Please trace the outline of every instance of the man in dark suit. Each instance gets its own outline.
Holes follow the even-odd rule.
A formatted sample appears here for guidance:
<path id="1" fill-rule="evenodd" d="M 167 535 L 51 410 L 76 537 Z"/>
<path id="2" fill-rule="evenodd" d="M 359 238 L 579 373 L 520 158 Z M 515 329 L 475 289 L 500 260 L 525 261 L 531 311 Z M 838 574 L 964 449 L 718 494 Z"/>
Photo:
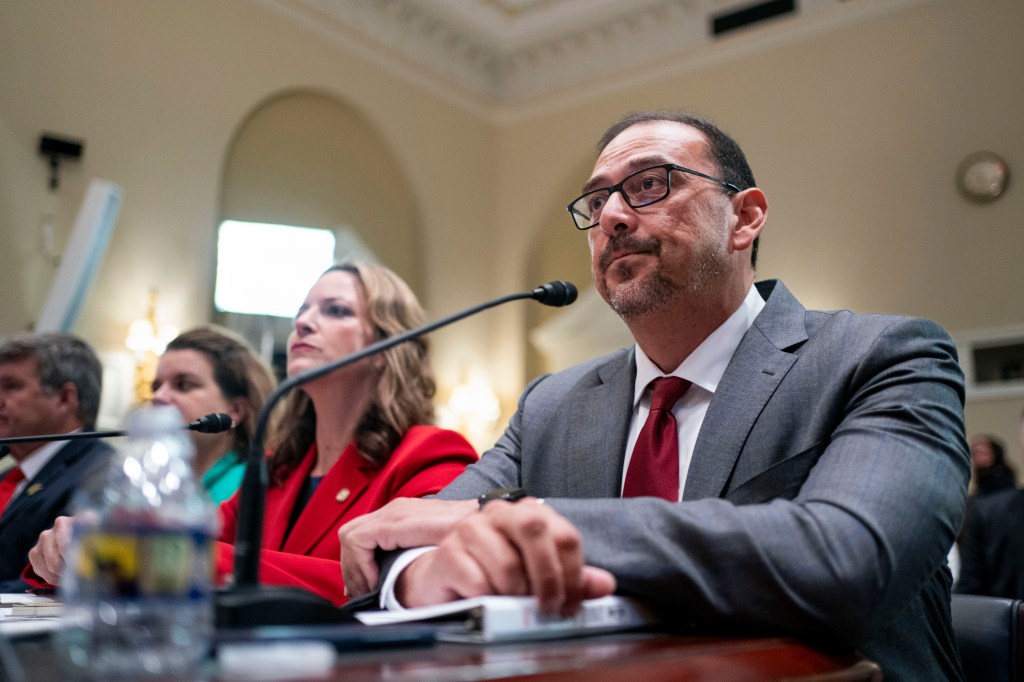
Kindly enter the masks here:
<path id="1" fill-rule="evenodd" d="M 637 346 L 535 381 L 528 386 L 502 439 L 434 500 L 400 501 L 342 528 L 344 581 L 353 596 L 374 586 L 378 577 L 373 550 L 437 545 L 402 554 L 383 580 L 384 603 L 416 606 L 483 594 L 536 594 L 545 610 L 572 613 L 582 598 L 617 592 L 639 597 L 674 621 L 788 633 L 857 649 L 882 666 L 887 680 L 962 679 L 949 613 L 951 575 L 944 560 L 962 518 L 970 469 L 963 423 L 963 379 L 950 338 L 933 323 L 908 318 L 806 310 L 780 281 L 754 282 L 758 238 L 766 222 L 767 204 L 738 145 L 709 122 L 681 114 L 631 114 L 606 131 L 592 176 L 569 209 L 577 228 L 588 231 L 595 287 L 629 327 Z M 492 502 L 478 510 L 477 496 L 508 485 L 523 487 L 529 495 L 516 503 Z M 662 385 L 689 389 L 659 405 Z"/>
<path id="2" fill-rule="evenodd" d="M 960 542 L 961 571 L 956 587 L 957 592 L 1007 598 L 1024 599 L 1024 534 L 1020 530 L 1024 515 L 1024 489 L 1011 488 L 974 496 L 968 506 Z M 1020 425 L 1021 441 L 1024 446 L 1024 413 Z"/>
<path id="3" fill-rule="evenodd" d="M 99 408 L 102 367 L 93 350 L 80 339 L 67 334 L 41 333 L 16 336 L 0 344 L 0 438 L 72 432 L 93 427 Z M 27 587 L 19 577 L 28 562 L 28 552 L 43 531 L 51 527 L 56 517 L 67 513 L 72 494 L 87 474 L 105 463 L 112 448 L 98 440 L 85 439 L 65 442 L 28 442 L 9 445 L 13 466 L 0 476 L 0 592 L 19 592 Z"/>

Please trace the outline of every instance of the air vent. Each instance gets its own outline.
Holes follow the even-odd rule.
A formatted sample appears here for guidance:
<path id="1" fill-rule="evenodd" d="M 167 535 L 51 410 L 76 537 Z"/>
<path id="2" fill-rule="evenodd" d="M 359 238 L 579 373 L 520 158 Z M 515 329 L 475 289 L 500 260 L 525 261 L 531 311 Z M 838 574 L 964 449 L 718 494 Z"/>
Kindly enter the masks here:
<path id="1" fill-rule="evenodd" d="M 796 9 L 796 0 L 771 0 L 725 14 L 712 17 L 712 35 L 717 37 L 732 31 L 774 18 L 783 15 L 795 13 Z"/>

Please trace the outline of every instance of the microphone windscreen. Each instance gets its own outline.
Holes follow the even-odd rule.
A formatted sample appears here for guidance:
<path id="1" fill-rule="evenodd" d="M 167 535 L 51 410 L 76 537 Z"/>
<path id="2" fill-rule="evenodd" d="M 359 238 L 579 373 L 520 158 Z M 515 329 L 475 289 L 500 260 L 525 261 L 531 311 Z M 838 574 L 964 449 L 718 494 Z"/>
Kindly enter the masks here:
<path id="1" fill-rule="evenodd" d="M 232 428 L 232 419 L 228 414 L 222 413 L 213 413 L 204 416 L 197 419 L 188 426 L 189 430 L 197 431 L 201 433 L 220 433 Z"/>
<path id="2" fill-rule="evenodd" d="M 553 281 L 542 285 L 533 290 L 532 294 L 534 299 L 546 305 L 555 307 L 559 307 L 571 304 L 576 300 L 578 293 L 577 288 L 572 283 L 565 281 Z"/>

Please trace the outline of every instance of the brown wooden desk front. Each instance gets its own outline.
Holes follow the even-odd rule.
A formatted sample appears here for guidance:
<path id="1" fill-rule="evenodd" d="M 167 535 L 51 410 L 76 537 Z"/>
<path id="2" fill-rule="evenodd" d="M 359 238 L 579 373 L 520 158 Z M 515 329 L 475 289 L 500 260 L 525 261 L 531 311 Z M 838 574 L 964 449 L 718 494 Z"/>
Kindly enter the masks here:
<path id="1" fill-rule="evenodd" d="M 357 682 L 376 680 L 476 680 L 491 679 L 543 681 L 552 680 L 586 680 L 590 682 L 736 681 L 807 680 L 826 682 L 883 680 L 878 665 L 853 655 L 825 654 L 791 638 L 733 638 L 621 633 L 612 635 L 556 641 L 482 646 L 441 643 L 431 648 L 351 654 L 340 657 L 333 679 Z"/>
<path id="2" fill-rule="evenodd" d="M 398 682 L 409 681 L 527 680 L 534 682 L 561 680 L 585 680 L 589 682 L 725 682 L 791 680 L 823 682 L 882 681 L 880 667 L 857 656 L 822 652 L 791 638 L 736 638 L 642 633 L 619 633 L 586 638 L 514 644 L 482 645 L 441 643 L 427 647 L 370 650 L 365 652 L 340 654 L 331 676 L 314 678 L 358 682 L 385 680 Z M 14 648 L 21 672 L 26 680 L 62 679 L 63 675 L 47 641 L 15 642 Z M 210 669 L 208 680 L 238 680 L 238 677 L 220 677 Z"/>

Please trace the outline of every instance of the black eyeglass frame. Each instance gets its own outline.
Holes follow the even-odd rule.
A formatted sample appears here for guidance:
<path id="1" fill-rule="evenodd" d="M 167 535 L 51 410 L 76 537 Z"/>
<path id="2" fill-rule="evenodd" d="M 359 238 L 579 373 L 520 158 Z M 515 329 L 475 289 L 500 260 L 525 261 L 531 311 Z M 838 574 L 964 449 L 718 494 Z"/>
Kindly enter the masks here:
<path id="1" fill-rule="evenodd" d="M 581 231 L 589 230 L 596 226 L 597 222 L 581 227 L 577 220 L 576 216 L 584 217 L 581 213 L 574 210 L 574 206 L 586 197 L 599 192 L 607 192 L 609 199 L 616 191 L 620 193 L 628 206 L 632 208 L 639 208 L 652 205 L 665 199 L 671 193 L 671 172 L 666 173 L 666 190 L 663 196 L 656 199 L 639 204 L 633 204 L 623 187 L 631 178 L 648 171 L 659 168 L 663 168 L 669 171 L 675 170 L 706 179 L 736 193 L 743 191 L 734 184 L 692 169 L 672 163 L 665 163 L 644 168 L 629 174 L 618 183 L 605 187 L 593 189 L 579 196 L 566 206 L 576 228 Z"/>

